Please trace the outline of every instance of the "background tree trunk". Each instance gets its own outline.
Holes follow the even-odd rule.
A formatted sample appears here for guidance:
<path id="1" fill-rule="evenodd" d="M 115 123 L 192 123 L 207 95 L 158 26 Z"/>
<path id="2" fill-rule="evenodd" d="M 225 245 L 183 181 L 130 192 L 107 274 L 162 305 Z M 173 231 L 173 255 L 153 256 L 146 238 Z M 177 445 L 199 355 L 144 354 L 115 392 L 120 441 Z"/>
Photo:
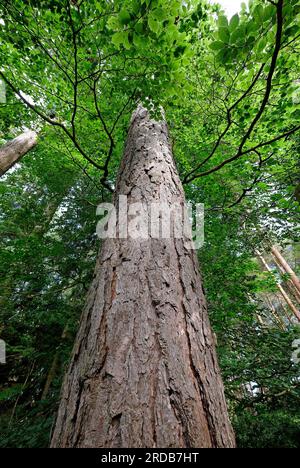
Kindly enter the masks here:
<path id="1" fill-rule="evenodd" d="M 272 270 L 268 264 L 267 262 L 259 251 L 256 251 L 257 255 L 268 272 L 272 274 L 276 282 L 277 287 L 279 290 L 282 296 L 286 302 L 288 306 L 293 313 L 297 319 L 299 322 L 300 320 L 300 312 L 293 303 L 289 296 L 288 295 L 285 290 L 277 280 Z"/>
<path id="2" fill-rule="evenodd" d="M 283 256 L 275 246 L 273 246 L 271 250 L 272 253 L 275 259 L 287 274 L 290 275 L 291 280 L 299 294 L 300 292 L 300 281 L 298 277 Z"/>
<path id="3" fill-rule="evenodd" d="M 51 447 L 148 447 L 200 447 L 235 447 L 235 441 L 229 418 L 200 276 L 196 251 L 186 249 L 184 239 L 166 239 L 135 240 L 131 239 L 109 239 L 104 241 L 78 334 L 70 366 L 64 382 L 61 401 Z M 145 109 L 140 106 L 133 116 L 115 193 L 128 196 L 128 203 L 143 202 L 148 204 L 162 200 L 170 206 L 176 203 L 184 204 L 184 192 L 172 157 L 166 124 L 152 121 Z"/>
<path id="4" fill-rule="evenodd" d="M 41 397 L 41 400 L 45 400 L 47 397 L 52 384 L 57 372 L 59 366 L 60 356 L 60 350 L 58 349 L 55 354 L 49 371 L 47 375 L 46 381 L 44 387 Z M 67 324 L 64 329 L 61 337 L 61 341 L 62 341 L 66 338 L 68 329 L 68 324 Z"/>
<path id="5" fill-rule="evenodd" d="M 285 281 L 286 287 L 287 285 L 287 292 L 294 298 L 296 302 L 300 305 L 300 292 L 296 289 L 294 283 L 290 280 L 292 279 L 289 279 Z M 286 275 L 287 273 L 282 266 L 275 256 L 273 254 L 273 258 L 275 263 L 278 268 L 278 269 L 281 274 L 282 275 Z"/>
<path id="6" fill-rule="evenodd" d="M 27 131 L 14 139 L 8 142 L 0 148 L 0 177 L 3 175 L 14 165 L 29 151 L 37 144 L 37 134 L 33 131 Z"/>

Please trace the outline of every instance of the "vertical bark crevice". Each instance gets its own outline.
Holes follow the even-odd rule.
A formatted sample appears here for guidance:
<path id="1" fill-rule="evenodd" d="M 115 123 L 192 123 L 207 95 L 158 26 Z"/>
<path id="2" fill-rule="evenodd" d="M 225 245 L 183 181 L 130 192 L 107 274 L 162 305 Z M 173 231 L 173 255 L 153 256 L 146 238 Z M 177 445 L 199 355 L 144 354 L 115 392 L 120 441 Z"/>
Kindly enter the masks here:
<path id="1" fill-rule="evenodd" d="M 203 292 L 196 252 L 186 249 L 185 239 L 178 239 L 173 235 L 164 239 L 152 236 L 148 239 L 105 239 L 97 264 L 95 279 L 90 291 L 75 345 L 72 359 L 63 387 L 62 397 L 51 447 L 145 447 L 149 448 L 212 447 L 234 447 L 235 441 L 228 414 Z M 116 204 L 118 195 L 127 195 L 129 204 L 136 202 L 153 203 L 164 202 L 170 207 L 176 204 L 184 206 L 184 194 L 171 151 L 166 123 L 151 120 L 147 111 L 140 106 L 133 116 L 116 186 Z M 72 417 L 76 412 L 76 422 Z"/>

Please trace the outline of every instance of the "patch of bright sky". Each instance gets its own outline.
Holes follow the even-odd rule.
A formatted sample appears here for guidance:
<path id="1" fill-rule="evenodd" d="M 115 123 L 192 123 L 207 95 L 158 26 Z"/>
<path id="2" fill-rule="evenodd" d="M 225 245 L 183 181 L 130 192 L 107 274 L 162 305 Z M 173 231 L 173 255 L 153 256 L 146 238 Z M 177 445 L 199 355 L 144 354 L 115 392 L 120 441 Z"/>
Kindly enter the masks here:
<path id="1" fill-rule="evenodd" d="M 240 12 L 241 8 L 241 4 L 243 0 L 210 0 L 210 3 L 218 3 L 222 6 L 225 11 L 227 16 L 230 18 L 235 14 Z"/>

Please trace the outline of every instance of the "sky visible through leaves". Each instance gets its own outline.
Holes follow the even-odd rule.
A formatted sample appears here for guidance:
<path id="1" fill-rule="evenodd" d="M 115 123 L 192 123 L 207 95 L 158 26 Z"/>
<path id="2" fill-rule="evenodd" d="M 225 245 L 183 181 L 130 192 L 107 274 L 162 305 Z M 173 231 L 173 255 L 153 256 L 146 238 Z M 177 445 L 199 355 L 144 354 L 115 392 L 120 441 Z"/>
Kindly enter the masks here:
<path id="1" fill-rule="evenodd" d="M 239 0 L 222 0 L 214 1 L 216 0 L 211 0 L 211 3 L 219 3 L 224 9 L 226 13 L 229 17 L 233 17 L 232 16 L 240 11 L 241 3 L 241 1 Z"/>

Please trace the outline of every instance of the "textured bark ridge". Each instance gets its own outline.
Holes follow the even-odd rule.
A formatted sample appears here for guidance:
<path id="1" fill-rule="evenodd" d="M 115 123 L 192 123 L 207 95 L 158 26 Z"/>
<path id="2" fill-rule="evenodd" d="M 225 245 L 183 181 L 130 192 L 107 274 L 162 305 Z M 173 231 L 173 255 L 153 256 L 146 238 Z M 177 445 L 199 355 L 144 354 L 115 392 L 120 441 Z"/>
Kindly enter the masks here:
<path id="1" fill-rule="evenodd" d="M 218 364 L 195 251 L 186 249 L 183 239 L 155 239 L 147 240 L 105 239 L 96 267 L 94 280 L 90 290 L 69 369 L 63 387 L 62 397 L 51 447 L 92 447 L 96 448 L 139 447 L 153 448 L 214 447 L 235 447 L 234 435 L 229 421 Z M 143 201 L 149 203 L 161 200 L 169 204 L 184 202 L 184 193 L 176 170 L 168 140 L 168 131 L 165 122 L 153 122 L 145 109 L 140 106 L 133 116 L 126 147 L 117 183 L 116 194 L 128 195 L 130 203 Z"/>
<path id="2" fill-rule="evenodd" d="M 0 177 L 3 175 L 13 166 L 29 151 L 37 144 L 37 134 L 32 131 L 27 131 L 14 139 L 10 141 L 0 148 Z"/>

